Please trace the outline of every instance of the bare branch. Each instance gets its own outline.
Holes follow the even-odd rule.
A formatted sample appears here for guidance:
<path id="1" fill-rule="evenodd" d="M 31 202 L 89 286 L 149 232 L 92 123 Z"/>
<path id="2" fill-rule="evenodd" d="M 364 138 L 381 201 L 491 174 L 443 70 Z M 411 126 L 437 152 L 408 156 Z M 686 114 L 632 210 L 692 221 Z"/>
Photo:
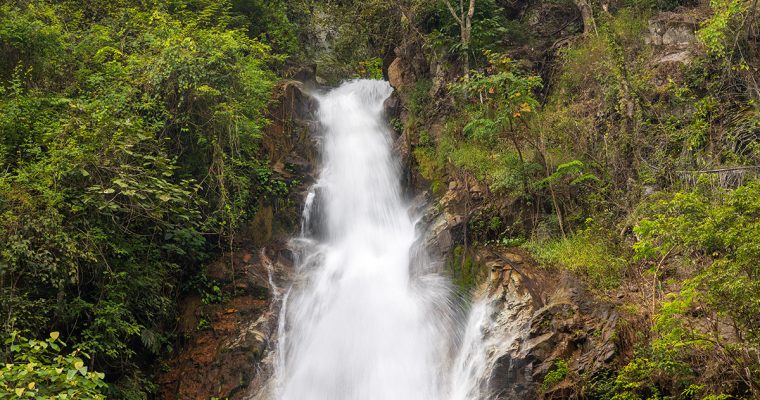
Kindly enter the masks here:
<path id="1" fill-rule="evenodd" d="M 455 10 L 449 1 L 450 0 L 441 0 L 447 7 L 450 13 L 460 25 L 462 24 L 462 20 L 457 14 Z"/>

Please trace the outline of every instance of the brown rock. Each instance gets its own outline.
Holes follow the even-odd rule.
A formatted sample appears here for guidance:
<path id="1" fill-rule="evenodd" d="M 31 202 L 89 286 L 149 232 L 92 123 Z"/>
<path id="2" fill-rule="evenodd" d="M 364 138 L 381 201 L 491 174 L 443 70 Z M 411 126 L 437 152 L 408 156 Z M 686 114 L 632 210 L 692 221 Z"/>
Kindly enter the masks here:
<path id="1" fill-rule="evenodd" d="M 258 211 L 251 222 L 251 227 L 253 244 L 257 246 L 262 246 L 272 239 L 273 227 L 273 218 L 274 220 L 273 209 L 271 206 L 267 206 Z"/>
<path id="2" fill-rule="evenodd" d="M 500 271 L 504 268 L 503 263 L 495 260 L 493 261 L 489 261 L 485 263 L 486 267 L 492 271 Z"/>
<path id="3" fill-rule="evenodd" d="M 505 253 L 503 257 L 513 263 L 519 264 L 523 262 L 523 257 L 517 254 L 511 253 Z"/>
<path id="4" fill-rule="evenodd" d="M 499 269 L 492 269 L 491 272 L 491 281 L 496 282 L 501 280 L 502 275 L 502 271 Z"/>
<path id="5" fill-rule="evenodd" d="M 408 67 L 404 65 L 402 58 L 398 57 L 393 60 L 393 61 L 388 68 L 388 81 L 395 89 L 400 90 L 413 84 L 414 76 L 413 71 L 408 71 Z"/>

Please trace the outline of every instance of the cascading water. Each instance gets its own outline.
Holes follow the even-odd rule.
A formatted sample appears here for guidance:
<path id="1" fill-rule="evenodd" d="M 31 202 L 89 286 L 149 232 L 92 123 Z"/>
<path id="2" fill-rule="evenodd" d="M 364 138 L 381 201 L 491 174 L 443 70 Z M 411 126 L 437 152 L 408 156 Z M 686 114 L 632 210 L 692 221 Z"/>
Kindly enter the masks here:
<path id="1" fill-rule="evenodd" d="M 449 286 L 444 278 L 432 270 L 419 246 L 414 221 L 401 197 L 397 164 L 392 153 L 390 134 L 383 120 L 383 102 L 393 91 L 384 81 L 355 80 L 318 97 L 319 109 L 318 116 L 323 128 L 322 144 L 323 164 L 320 178 L 307 199 L 295 282 L 284 298 L 277 353 L 275 398 L 282 400 L 399 400 L 475 399 L 477 389 L 473 384 L 480 360 L 477 332 L 468 332 L 464 351 L 471 354 L 457 354 L 464 328 L 456 321 L 460 315 L 452 305 Z M 317 234 L 310 234 L 309 225 L 320 224 Z"/>

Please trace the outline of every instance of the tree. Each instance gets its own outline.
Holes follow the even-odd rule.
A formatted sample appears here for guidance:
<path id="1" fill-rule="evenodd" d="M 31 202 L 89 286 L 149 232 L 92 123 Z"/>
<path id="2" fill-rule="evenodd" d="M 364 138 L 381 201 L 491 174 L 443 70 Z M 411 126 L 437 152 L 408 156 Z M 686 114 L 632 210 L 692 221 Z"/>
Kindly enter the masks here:
<path id="1" fill-rule="evenodd" d="M 475 11 L 475 0 L 469 0 L 469 4 L 467 8 L 465 8 L 465 0 L 460 0 L 458 13 L 454 8 L 449 0 L 442 0 L 453 17 L 459 25 L 460 29 L 460 41 L 463 53 L 463 69 L 465 77 L 469 77 L 469 47 L 471 39 L 472 27 L 472 21 Z"/>
<path id="2" fill-rule="evenodd" d="M 582 18 L 583 22 L 584 35 L 589 34 L 592 30 L 596 31 L 596 26 L 591 5 L 589 0 L 574 0 L 575 4 L 581 13 Z"/>

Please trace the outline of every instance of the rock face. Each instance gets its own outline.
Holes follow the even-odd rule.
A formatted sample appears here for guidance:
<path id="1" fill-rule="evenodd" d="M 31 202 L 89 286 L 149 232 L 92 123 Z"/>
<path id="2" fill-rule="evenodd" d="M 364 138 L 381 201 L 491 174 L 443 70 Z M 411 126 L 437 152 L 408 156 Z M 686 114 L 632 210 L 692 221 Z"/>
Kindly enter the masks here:
<path id="1" fill-rule="evenodd" d="M 598 300 L 586 291 L 584 285 L 570 274 L 539 267 L 524 250 L 494 245 L 481 245 L 469 248 L 468 253 L 480 271 L 481 283 L 475 295 L 488 304 L 491 314 L 485 329 L 483 341 L 488 355 L 486 375 L 481 378 L 489 399 L 579 398 L 577 384 L 581 374 L 591 375 L 616 361 L 618 354 L 617 338 L 618 316 L 612 305 Z M 426 243 L 431 259 L 440 263 L 451 257 L 456 247 L 464 245 L 465 199 L 477 199 L 477 192 L 477 186 L 452 182 L 448 190 L 433 206 L 428 208 L 422 220 L 426 225 Z M 559 360 L 566 361 L 571 372 L 564 380 L 549 387 L 543 386 L 544 378 Z"/>
<path id="2" fill-rule="evenodd" d="M 671 12 L 662 12 L 648 22 L 648 34 L 644 39 L 647 44 L 651 44 L 655 49 L 656 56 L 655 63 L 660 64 L 674 63 L 687 64 L 689 63 L 696 49 L 697 39 L 695 33 L 698 26 L 698 22 L 695 17 L 690 15 Z"/>
<path id="3" fill-rule="evenodd" d="M 644 40 L 656 46 L 664 46 L 687 47 L 696 42 L 695 32 L 698 25 L 696 20 L 691 16 L 669 12 L 662 12 L 648 22 L 648 26 L 649 36 Z"/>
<path id="4" fill-rule="evenodd" d="M 285 252 L 270 247 L 256 256 L 243 248 L 214 263 L 208 270 L 208 276 L 223 284 L 223 293 L 235 293 L 229 300 L 217 304 L 209 303 L 197 295 L 187 297 L 182 302 L 178 333 L 180 341 L 177 351 L 167 362 L 169 371 L 160 378 L 162 398 L 173 399 L 244 398 L 247 388 L 262 372 L 257 366 L 276 330 L 276 315 L 279 305 L 271 282 L 281 281 L 292 265 Z"/>
<path id="5" fill-rule="evenodd" d="M 408 71 L 407 73 L 403 67 L 401 58 L 396 57 L 388 68 L 388 81 L 395 89 L 399 90 L 409 85 L 411 80 L 413 83 L 413 76 L 410 81 Z"/>
<path id="6" fill-rule="evenodd" d="M 422 78 L 428 74 L 429 69 L 429 65 L 425 57 L 421 42 L 413 35 L 409 35 L 401 41 L 394 51 L 396 56 L 387 68 L 387 77 L 389 82 L 394 89 L 400 91 L 415 84 L 417 80 Z"/>
<path id="7" fill-rule="evenodd" d="M 259 210 L 247 227 L 237 235 L 232 249 L 207 268 L 206 275 L 220 289 L 217 295 L 213 290 L 204 298 L 197 294 L 189 295 L 180 301 L 181 307 L 177 329 L 179 339 L 174 352 L 166 361 L 168 371 L 159 377 L 161 399 L 245 399 L 253 387 L 260 386 L 271 374 L 271 360 L 266 360 L 271 343 L 275 340 L 280 302 L 281 288 L 285 286 L 293 266 L 292 254 L 286 241 L 299 230 L 300 214 L 306 190 L 315 177 L 317 152 L 314 140 L 312 116 L 317 106 L 301 82 L 287 81 L 278 86 L 277 101 L 270 111 L 271 124 L 267 128 L 262 142 L 264 155 L 271 160 L 271 167 L 276 177 L 289 182 L 299 182 L 291 192 L 285 206 L 281 204 L 260 204 Z"/>
<path id="8" fill-rule="evenodd" d="M 520 255 L 515 251 L 486 249 L 481 251 L 478 257 L 489 261 L 493 273 L 488 284 L 488 299 L 495 314 L 487 335 L 487 343 L 493 343 L 494 349 L 490 357 L 489 391 L 494 399 L 537 398 L 578 398 L 578 394 L 567 386 L 584 373 L 592 374 L 612 362 L 617 354 L 615 336 L 618 317 L 612 306 L 595 301 L 572 276 L 539 269 L 526 255 Z M 543 386 L 543 379 L 559 360 L 566 361 L 573 375 L 549 387 Z"/>

